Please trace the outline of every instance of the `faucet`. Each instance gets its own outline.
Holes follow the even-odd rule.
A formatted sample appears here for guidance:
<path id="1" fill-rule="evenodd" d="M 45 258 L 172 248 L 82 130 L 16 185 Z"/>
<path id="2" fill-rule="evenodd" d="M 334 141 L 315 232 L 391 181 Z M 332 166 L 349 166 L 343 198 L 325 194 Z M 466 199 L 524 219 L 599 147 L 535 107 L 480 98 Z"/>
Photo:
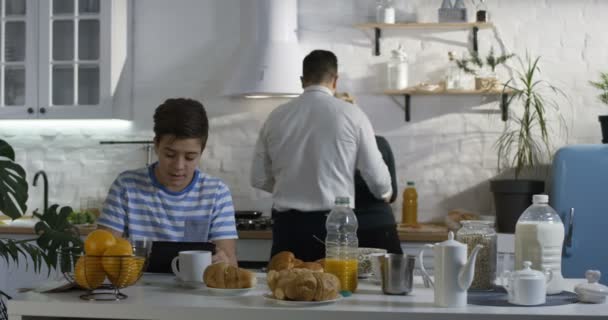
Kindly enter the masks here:
<path id="1" fill-rule="evenodd" d="M 48 207 L 48 179 L 46 173 L 42 170 L 39 171 L 34 174 L 33 185 L 34 186 L 38 185 L 37 184 L 37 180 L 40 175 L 43 177 L 44 183 L 43 187 L 44 187 L 44 209 L 43 213 L 44 215 L 47 211 Z"/>

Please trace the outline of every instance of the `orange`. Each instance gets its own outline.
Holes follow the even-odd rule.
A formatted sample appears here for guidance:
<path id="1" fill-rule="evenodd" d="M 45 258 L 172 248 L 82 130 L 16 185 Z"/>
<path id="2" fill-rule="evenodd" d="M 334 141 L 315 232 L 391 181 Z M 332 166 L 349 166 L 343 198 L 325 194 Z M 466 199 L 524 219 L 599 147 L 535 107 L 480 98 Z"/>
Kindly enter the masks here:
<path id="1" fill-rule="evenodd" d="M 104 230 L 95 230 L 89 234 L 85 240 L 85 255 L 100 256 L 110 247 L 116 244 L 116 240 L 112 233 L 108 231 Z"/>
<path id="2" fill-rule="evenodd" d="M 133 250 L 131 244 L 125 239 L 120 238 L 115 245 L 105 250 L 102 260 L 102 264 L 103 268 L 111 282 L 117 287 L 124 287 L 133 284 L 138 279 L 144 264 L 145 258 L 133 256 Z"/>
<path id="3" fill-rule="evenodd" d="M 98 288 L 102 284 L 105 279 L 105 274 L 101 262 L 101 258 L 97 257 L 93 257 L 81 256 L 76 263 L 75 268 L 74 278 L 76 282 L 80 287 L 91 290 Z"/>

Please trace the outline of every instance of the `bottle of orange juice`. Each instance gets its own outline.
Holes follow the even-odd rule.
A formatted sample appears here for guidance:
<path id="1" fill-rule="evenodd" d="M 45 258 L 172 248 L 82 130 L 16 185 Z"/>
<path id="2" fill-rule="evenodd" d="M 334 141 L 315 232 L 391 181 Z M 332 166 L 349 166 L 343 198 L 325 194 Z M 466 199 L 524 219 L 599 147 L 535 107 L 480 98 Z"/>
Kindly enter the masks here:
<path id="1" fill-rule="evenodd" d="M 326 249 L 326 256 L 324 268 L 325 272 L 331 273 L 335 275 L 339 278 L 341 286 L 341 290 L 355 292 L 358 282 L 358 242 L 357 233 L 358 223 L 355 215 L 349 204 L 349 197 L 337 197 L 335 201 L 335 206 L 330 212 L 326 221 L 326 227 L 327 233 L 325 241 Z"/>
<path id="2" fill-rule="evenodd" d="M 414 182 L 412 181 L 408 181 L 407 186 L 403 193 L 402 218 L 402 225 L 413 226 L 417 225 L 417 197 L 418 197 Z"/>

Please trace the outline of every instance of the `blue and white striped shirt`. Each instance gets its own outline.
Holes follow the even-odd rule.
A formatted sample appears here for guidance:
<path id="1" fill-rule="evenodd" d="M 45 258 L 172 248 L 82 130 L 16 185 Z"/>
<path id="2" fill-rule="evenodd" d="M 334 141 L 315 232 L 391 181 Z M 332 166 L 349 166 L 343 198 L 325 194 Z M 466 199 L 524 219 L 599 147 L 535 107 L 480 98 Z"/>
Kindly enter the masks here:
<path id="1" fill-rule="evenodd" d="M 192 182 L 183 190 L 179 192 L 172 192 L 168 190 L 158 182 L 154 174 L 156 163 L 146 168 L 126 171 L 120 174 L 113 183 L 106 198 L 101 215 L 98 220 L 98 224 L 135 237 L 145 237 L 154 241 L 206 241 L 238 238 L 235 223 L 234 209 L 230 191 L 221 180 L 196 170 Z"/>

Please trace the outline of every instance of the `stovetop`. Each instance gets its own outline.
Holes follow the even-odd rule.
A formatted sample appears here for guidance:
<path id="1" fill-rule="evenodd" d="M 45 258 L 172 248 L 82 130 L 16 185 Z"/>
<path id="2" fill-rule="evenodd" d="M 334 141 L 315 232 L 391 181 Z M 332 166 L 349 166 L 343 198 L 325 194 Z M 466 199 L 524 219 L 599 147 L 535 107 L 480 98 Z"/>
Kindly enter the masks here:
<path id="1" fill-rule="evenodd" d="M 260 218 L 248 219 L 236 219 L 236 226 L 237 230 L 272 230 L 272 221 L 270 217 L 258 217 Z"/>

